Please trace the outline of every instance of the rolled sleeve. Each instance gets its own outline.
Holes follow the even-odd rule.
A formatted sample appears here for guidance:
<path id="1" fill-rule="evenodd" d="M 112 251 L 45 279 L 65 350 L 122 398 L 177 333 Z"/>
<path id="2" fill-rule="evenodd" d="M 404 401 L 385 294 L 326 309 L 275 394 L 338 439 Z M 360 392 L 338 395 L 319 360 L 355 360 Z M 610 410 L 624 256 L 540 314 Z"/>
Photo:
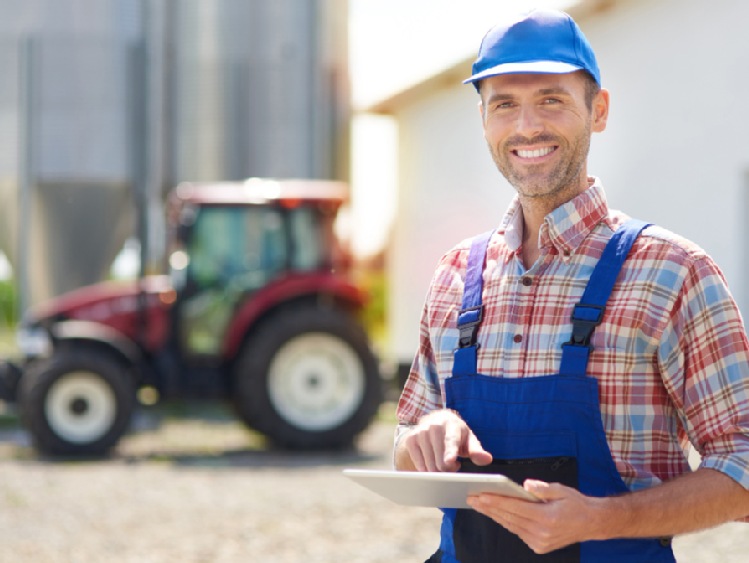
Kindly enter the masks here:
<path id="1" fill-rule="evenodd" d="M 742 485 L 745 489 L 749 490 L 749 438 L 745 435 L 735 437 L 732 441 L 737 443 L 730 445 L 734 453 L 725 453 L 713 454 L 703 457 L 699 467 L 712 469 L 723 473 Z"/>

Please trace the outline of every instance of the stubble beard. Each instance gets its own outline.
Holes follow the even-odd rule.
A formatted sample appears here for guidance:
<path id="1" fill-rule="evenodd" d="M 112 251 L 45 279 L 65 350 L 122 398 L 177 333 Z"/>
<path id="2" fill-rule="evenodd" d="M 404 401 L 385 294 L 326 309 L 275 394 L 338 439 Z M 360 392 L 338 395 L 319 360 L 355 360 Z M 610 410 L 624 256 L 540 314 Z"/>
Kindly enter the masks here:
<path id="1" fill-rule="evenodd" d="M 495 164 L 501 173 L 516 190 L 520 197 L 533 200 L 548 199 L 556 201 L 560 204 L 573 197 L 580 191 L 580 186 L 587 186 L 587 176 L 584 172 L 590 145 L 590 132 L 588 128 L 575 138 L 572 144 L 567 143 L 564 139 L 553 135 L 540 135 L 530 139 L 523 137 L 512 137 L 501 146 L 488 146 Z M 551 143 L 557 145 L 557 150 L 566 152 L 556 165 L 545 173 L 546 164 L 526 166 L 522 170 L 511 164 L 509 156 L 513 150 L 542 143 Z"/>

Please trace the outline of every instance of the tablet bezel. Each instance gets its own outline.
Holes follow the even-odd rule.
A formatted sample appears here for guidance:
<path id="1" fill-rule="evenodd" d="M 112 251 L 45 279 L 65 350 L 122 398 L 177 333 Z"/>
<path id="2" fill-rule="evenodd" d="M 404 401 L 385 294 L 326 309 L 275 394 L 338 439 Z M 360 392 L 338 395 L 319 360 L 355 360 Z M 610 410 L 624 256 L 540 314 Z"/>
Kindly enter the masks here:
<path id="1" fill-rule="evenodd" d="M 343 474 L 357 483 L 394 502 L 402 505 L 447 508 L 470 508 L 465 501 L 468 496 L 485 492 L 518 498 L 532 502 L 540 502 L 540 499 L 506 476 L 499 474 L 476 473 L 420 472 L 386 470 L 344 469 Z"/>

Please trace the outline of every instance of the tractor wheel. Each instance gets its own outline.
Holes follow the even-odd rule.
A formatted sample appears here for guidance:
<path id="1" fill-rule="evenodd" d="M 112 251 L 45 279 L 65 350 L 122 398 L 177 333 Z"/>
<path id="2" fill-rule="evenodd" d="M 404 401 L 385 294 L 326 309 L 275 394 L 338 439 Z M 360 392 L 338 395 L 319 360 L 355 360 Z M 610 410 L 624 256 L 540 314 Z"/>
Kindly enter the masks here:
<path id="1" fill-rule="evenodd" d="M 277 446 L 289 449 L 336 449 L 351 445 L 355 436 L 370 424 L 382 400 L 382 386 L 376 359 L 371 351 L 364 330 L 344 311 L 307 306 L 281 312 L 265 322 L 246 343 L 236 365 L 235 378 L 235 404 L 239 414 L 246 424 L 264 434 Z"/>
<path id="2" fill-rule="evenodd" d="M 122 365 L 103 354 L 84 350 L 76 351 L 70 349 L 56 353 L 50 358 L 35 362 L 23 376 L 20 385 L 20 409 L 21 421 L 30 433 L 36 448 L 43 454 L 57 456 L 98 456 L 107 452 L 119 439 L 127 429 L 135 404 L 135 388 L 132 377 Z"/>

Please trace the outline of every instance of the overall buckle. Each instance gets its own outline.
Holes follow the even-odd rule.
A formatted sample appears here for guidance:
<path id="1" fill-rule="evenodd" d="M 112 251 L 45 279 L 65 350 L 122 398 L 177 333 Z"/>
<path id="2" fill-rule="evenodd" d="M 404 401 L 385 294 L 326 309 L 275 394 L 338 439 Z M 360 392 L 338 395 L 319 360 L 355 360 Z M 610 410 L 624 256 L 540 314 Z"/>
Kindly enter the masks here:
<path id="1" fill-rule="evenodd" d="M 483 305 L 460 310 L 458 317 L 458 327 L 459 331 L 458 348 L 465 348 L 473 346 L 477 346 L 477 336 L 478 328 L 483 318 Z"/>
<path id="2" fill-rule="evenodd" d="M 595 328 L 602 323 L 604 307 L 594 305 L 576 304 L 571 315 L 572 325 L 572 334 L 569 342 L 564 344 L 567 345 L 589 347 L 592 334 Z"/>

